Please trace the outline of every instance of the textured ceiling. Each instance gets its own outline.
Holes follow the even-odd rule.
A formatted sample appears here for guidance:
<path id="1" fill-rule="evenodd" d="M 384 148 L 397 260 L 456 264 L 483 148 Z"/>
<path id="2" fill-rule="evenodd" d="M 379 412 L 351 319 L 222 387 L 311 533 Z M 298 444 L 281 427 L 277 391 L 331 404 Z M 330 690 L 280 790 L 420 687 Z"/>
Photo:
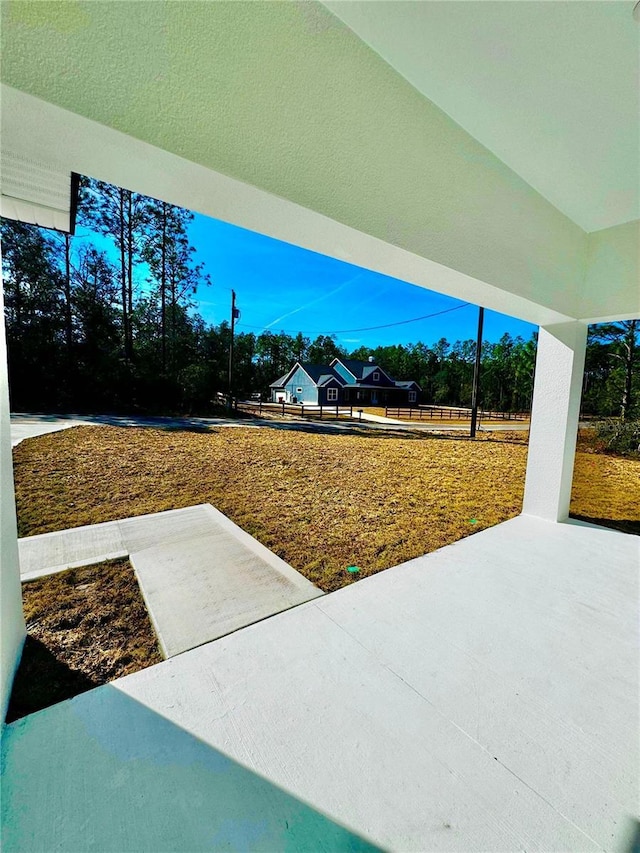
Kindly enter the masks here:
<path id="1" fill-rule="evenodd" d="M 538 308 L 568 317 L 632 316 L 638 306 L 637 251 L 633 228 L 605 229 L 598 254 L 600 275 L 585 275 L 591 256 L 586 232 L 422 93 L 324 5 L 316 2 L 101 2 L 4 2 L 0 4 L 2 20 L 2 152 L 22 156 L 54 170 L 94 175 L 293 242 L 423 285 L 451 292 L 446 270 L 467 275 L 455 293 L 531 318 Z M 638 130 L 632 120 L 620 145 L 626 193 L 635 168 L 625 155 Z M 593 97 L 594 128 L 611 124 L 609 106 Z M 610 223 L 586 218 L 602 209 L 595 204 L 573 215 L 588 228 Z M 617 134 L 600 132 L 602 172 L 612 163 L 607 142 Z M 596 168 L 581 171 L 588 197 L 601 179 Z M 500 47 L 497 80 L 518 63 Z M 541 53 L 555 38 L 550 28 L 535 36 Z M 247 192 L 255 187 L 263 215 L 255 216 Z M 135 139 L 150 145 L 143 162 L 137 162 Z M 508 18 L 511 8 L 529 8 L 530 4 L 515 2 L 501 6 Z M 224 175 L 238 179 L 233 188 L 220 180 Z M 513 296 L 507 307 L 496 292 Z M 489 10 L 496 6 L 488 0 L 476 6 Z M 441 6 L 457 14 L 458 2 Z M 455 51 L 455 39 L 450 35 L 447 49 Z M 375 12 L 379 3 L 361 6 Z"/>
<path id="2" fill-rule="evenodd" d="M 638 90 L 640 24 L 632 18 L 633 0 L 522 2 L 512 0 L 477 2 L 353 2 L 349 0 L 326 0 L 325 5 L 406 79 L 576 223 L 589 232 L 640 218 L 640 164 Z"/>
<path id="3" fill-rule="evenodd" d="M 225 175 L 231 176 L 380 240 L 496 286 L 517 287 L 525 300 L 544 301 L 567 316 L 576 310 L 573 289 L 583 278 L 585 233 L 413 87 L 321 3 L 265 2 L 2 2 L 2 79 L 10 86 Z M 59 132 L 50 133 L 52 158 L 59 147 Z M 3 148 L 12 135 L 3 134 Z"/>

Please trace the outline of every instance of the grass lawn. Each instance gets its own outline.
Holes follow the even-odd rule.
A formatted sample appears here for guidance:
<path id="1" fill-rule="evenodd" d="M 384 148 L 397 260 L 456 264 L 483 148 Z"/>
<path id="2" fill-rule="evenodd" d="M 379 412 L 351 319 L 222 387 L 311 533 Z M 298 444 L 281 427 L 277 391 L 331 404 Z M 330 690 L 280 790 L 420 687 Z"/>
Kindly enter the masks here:
<path id="1" fill-rule="evenodd" d="M 463 437 L 444 438 L 421 434 L 387 435 L 368 431 L 353 435 L 311 433 L 265 429 L 231 428 L 205 432 L 86 426 L 25 440 L 14 451 L 19 534 L 25 536 L 75 526 L 209 502 L 327 592 L 354 581 L 346 566 L 360 566 L 359 578 L 433 550 L 519 514 L 521 508 L 527 450 L 524 437 L 505 433 L 473 442 Z M 640 461 L 578 452 L 572 512 L 593 519 L 612 519 L 628 529 L 640 530 Z"/>
<path id="2" fill-rule="evenodd" d="M 28 634 L 19 668 L 14 683 L 7 719 L 10 721 L 41 709 L 122 676 L 159 662 L 162 658 L 133 570 L 128 560 L 116 560 L 59 573 L 22 584 L 23 604 Z"/>

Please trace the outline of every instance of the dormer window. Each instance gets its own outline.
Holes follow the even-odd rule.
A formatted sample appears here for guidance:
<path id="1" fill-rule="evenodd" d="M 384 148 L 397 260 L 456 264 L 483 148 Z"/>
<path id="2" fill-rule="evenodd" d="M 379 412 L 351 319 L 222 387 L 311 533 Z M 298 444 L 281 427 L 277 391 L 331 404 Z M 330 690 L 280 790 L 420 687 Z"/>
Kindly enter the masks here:
<path id="1" fill-rule="evenodd" d="M 373 374 L 372 378 L 374 382 L 376 382 L 380 380 L 380 374 L 378 371 L 374 371 Z"/>

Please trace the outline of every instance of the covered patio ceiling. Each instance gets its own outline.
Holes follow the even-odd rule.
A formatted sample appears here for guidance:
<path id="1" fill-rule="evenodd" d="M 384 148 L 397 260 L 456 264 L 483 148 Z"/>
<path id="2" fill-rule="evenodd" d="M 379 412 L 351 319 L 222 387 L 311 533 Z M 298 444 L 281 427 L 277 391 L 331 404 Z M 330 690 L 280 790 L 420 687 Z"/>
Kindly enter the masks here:
<path id="1" fill-rule="evenodd" d="M 640 314 L 637 245 L 637 81 L 634 77 L 638 31 L 630 2 L 608 3 L 338 3 L 153 2 L 32 3 L 16 1 L 2 4 L 3 150 L 110 181 L 335 257 L 542 324 Z"/>
<path id="2" fill-rule="evenodd" d="M 399 0 L 366 3 L 349 0 L 325 0 L 325 5 L 417 89 L 520 176 L 563 213 L 589 233 L 640 218 L 640 126 L 637 89 L 640 66 L 640 24 L 632 18 L 633 1 L 557 2 L 414 2 Z"/>

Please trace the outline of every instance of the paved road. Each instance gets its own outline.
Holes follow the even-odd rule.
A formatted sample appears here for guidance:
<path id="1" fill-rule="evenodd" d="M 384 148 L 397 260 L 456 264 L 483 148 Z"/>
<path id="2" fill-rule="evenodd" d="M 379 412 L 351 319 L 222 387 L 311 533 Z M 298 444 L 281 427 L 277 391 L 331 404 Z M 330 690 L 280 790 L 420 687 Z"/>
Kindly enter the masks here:
<path id="1" fill-rule="evenodd" d="M 381 431 L 387 434 L 406 434 L 454 432 L 464 434 L 468 433 L 468 426 L 411 423 L 380 419 L 376 421 L 314 420 L 291 417 L 285 419 L 259 418 L 236 419 L 230 418 L 183 418 L 136 416 L 57 414 L 45 414 L 13 413 L 11 417 L 11 432 L 12 446 L 19 444 L 22 440 L 44 434 L 82 425 L 108 425 L 122 427 L 147 427 L 172 430 L 203 431 L 213 428 L 264 428 L 299 431 L 314 433 L 357 433 Z M 495 425 L 489 430 L 479 427 L 481 431 L 514 431 L 514 425 Z M 520 425 L 519 430 L 528 430 L 528 425 Z"/>
<path id="2" fill-rule="evenodd" d="M 143 426 L 164 429 L 181 429 L 197 431 L 203 431 L 213 427 L 246 427 L 259 426 L 251 422 L 245 422 L 234 419 L 216 418 L 210 419 L 103 415 L 51 414 L 11 413 L 11 429 L 12 447 L 25 439 L 77 426 L 92 425 L 108 425 L 122 427 L 138 427 Z"/>

